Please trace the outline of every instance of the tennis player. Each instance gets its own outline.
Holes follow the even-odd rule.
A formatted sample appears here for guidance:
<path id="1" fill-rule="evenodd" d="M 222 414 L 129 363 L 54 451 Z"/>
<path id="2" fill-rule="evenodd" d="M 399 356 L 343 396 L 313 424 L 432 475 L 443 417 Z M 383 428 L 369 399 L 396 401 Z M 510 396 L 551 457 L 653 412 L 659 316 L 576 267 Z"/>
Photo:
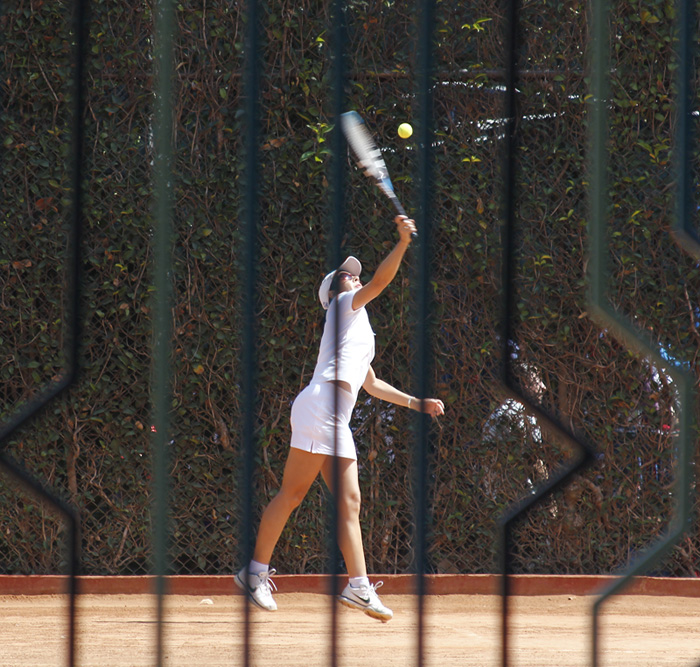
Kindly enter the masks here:
<path id="1" fill-rule="evenodd" d="M 374 335 L 365 306 L 380 295 L 395 276 L 416 229 L 414 221 L 402 215 L 394 219 L 399 236 L 397 244 L 382 262 L 371 280 L 364 285 L 360 282 L 361 264 L 355 257 L 348 257 L 338 269 L 326 275 L 319 289 L 319 299 L 327 314 L 314 374 L 310 383 L 295 399 L 291 412 L 292 438 L 280 490 L 264 511 L 259 528 L 252 562 L 235 575 L 236 582 L 256 605 L 270 611 L 278 609 L 271 592 L 274 586 L 269 565 L 274 548 L 291 513 L 301 502 L 319 473 L 335 496 L 338 509 L 338 540 L 350 580 L 338 599 L 342 603 L 383 621 L 391 619 L 394 613 L 382 603 L 375 590 L 383 583 L 370 584 L 367 574 L 359 517 L 361 503 L 356 447 L 348 424 L 361 386 L 371 395 L 397 405 L 423 411 L 434 417 L 444 414 L 444 402 L 432 398 L 421 401 L 377 378 L 371 364 L 375 351 Z M 338 490 L 333 489 L 333 456 L 338 458 Z"/>

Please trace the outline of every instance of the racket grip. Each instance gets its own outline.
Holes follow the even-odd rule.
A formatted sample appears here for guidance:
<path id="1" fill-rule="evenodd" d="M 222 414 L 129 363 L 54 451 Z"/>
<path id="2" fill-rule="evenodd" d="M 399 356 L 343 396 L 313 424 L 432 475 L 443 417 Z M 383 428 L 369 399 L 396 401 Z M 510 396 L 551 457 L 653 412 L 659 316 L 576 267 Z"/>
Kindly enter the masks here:
<path id="1" fill-rule="evenodd" d="M 394 197 L 391 198 L 394 206 L 398 214 L 404 216 L 408 217 L 403 207 L 398 198 L 394 196 Z"/>

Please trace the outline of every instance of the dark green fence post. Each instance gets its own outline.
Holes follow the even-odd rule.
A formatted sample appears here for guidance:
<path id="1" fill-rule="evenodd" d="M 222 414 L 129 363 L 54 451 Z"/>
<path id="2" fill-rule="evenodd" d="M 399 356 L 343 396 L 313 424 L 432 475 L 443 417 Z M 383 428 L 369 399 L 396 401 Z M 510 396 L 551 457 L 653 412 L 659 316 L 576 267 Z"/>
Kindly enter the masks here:
<path id="1" fill-rule="evenodd" d="M 172 317 L 173 185 L 173 150 L 172 146 L 173 126 L 173 109 L 174 5 L 172 0 L 158 0 L 155 7 L 154 51 L 156 70 L 155 97 L 155 110 L 153 127 L 154 147 L 153 187 L 154 191 L 154 248 L 153 369 L 152 395 L 155 431 L 152 437 L 153 477 L 152 528 L 153 544 L 153 568 L 157 601 L 156 638 L 156 659 L 159 666 L 163 664 L 163 624 L 164 618 L 163 597 L 166 592 L 166 575 L 168 571 L 168 517 L 169 491 L 167 446 L 170 432 Z"/>

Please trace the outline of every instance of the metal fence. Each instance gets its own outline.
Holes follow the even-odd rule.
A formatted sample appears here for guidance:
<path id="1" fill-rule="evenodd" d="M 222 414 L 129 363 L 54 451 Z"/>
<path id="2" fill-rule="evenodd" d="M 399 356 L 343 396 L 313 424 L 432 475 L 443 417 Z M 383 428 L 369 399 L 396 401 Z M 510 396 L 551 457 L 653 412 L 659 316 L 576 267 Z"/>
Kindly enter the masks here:
<path id="1" fill-rule="evenodd" d="M 172 463 L 168 453 L 172 399 L 174 182 L 173 125 L 174 3 L 163 1 L 154 6 L 153 62 L 156 74 L 151 166 L 154 198 L 152 241 L 154 256 L 152 367 L 151 376 L 153 403 L 152 447 L 148 455 L 152 477 L 152 546 L 150 571 L 156 575 L 155 593 L 158 599 L 158 628 L 162 628 L 165 581 L 173 536 L 169 507 L 173 483 L 168 473 Z M 635 325 L 610 306 L 607 233 L 609 195 L 607 163 L 609 7 L 601 0 L 592 4 L 592 53 L 590 98 L 589 273 L 590 308 L 601 328 L 615 335 L 632 352 L 667 370 L 678 393 L 678 474 L 674 494 L 677 512 L 662 540 L 633 562 L 621 580 L 597 599 L 593 608 L 592 662 L 598 664 L 596 617 L 602 604 L 632 578 L 659 563 L 688 529 L 693 501 L 691 493 L 693 436 L 696 431 L 693 373 L 673 363 Z M 523 116 L 517 92 L 522 69 L 521 8 L 518 2 L 505 3 L 505 105 L 499 143 L 502 151 L 502 291 L 500 345 L 501 379 L 506 390 L 555 435 L 579 452 L 568 465 L 554 471 L 524 502 L 514 503 L 501 521 L 500 570 L 503 576 L 502 663 L 509 664 L 508 619 L 509 576 L 513 573 L 514 529 L 523 518 L 596 460 L 597 445 L 571 427 L 554 411 L 523 391 L 513 369 L 514 353 L 524 345 L 514 324 L 518 310 L 516 270 L 520 262 L 518 238 L 520 177 L 518 152 Z M 262 144 L 260 102 L 261 82 L 259 2 L 249 0 L 246 7 L 241 107 L 245 142 L 242 288 L 240 366 L 242 407 L 240 536 L 236 557 L 245 561 L 252 551 L 259 430 L 256 417 L 260 344 L 256 332 L 259 252 L 263 232 L 260 227 L 261 188 L 258 176 Z M 58 380 L 47 383 L 7 419 L 0 430 L 0 443 L 4 444 L 76 382 L 81 339 L 82 225 L 84 217 L 86 64 L 88 57 L 88 2 L 75 0 L 70 32 L 73 43 L 70 154 L 65 163 L 70 176 L 70 229 L 65 255 L 66 276 L 63 367 Z M 434 114 L 437 77 L 434 56 L 436 3 L 424 0 L 415 7 L 420 29 L 416 41 L 418 54 L 415 81 L 417 148 L 414 185 L 419 239 L 416 264 L 414 381 L 416 394 L 425 397 L 429 393 L 434 362 L 430 326 L 433 305 L 434 245 L 437 229 L 433 200 L 436 140 Z M 687 254 L 700 258 L 694 219 L 692 147 L 694 3 L 680 0 L 676 18 L 680 36 L 676 145 L 681 148 L 674 155 L 678 177 L 676 236 Z M 431 431 L 424 415 L 415 424 L 413 446 L 412 564 L 418 577 L 419 615 L 417 664 L 424 664 L 423 615 L 424 575 L 431 571 L 428 539 L 430 496 L 429 470 Z M 66 540 L 70 551 L 66 569 L 70 576 L 68 664 L 75 664 L 75 601 L 80 561 L 79 515 L 71 503 L 28 472 L 3 450 L 0 454 L 1 467 L 59 511 L 69 527 Z M 343 139 L 335 129 L 331 135 L 331 220 L 326 262 L 330 268 L 338 264 L 344 232 L 346 182 Z M 332 4 L 332 105 L 335 118 L 347 107 L 345 4 L 339 0 Z M 162 634 L 159 629 L 157 663 L 163 664 Z M 336 575 L 337 553 L 327 559 Z M 246 640 L 245 665 L 250 663 L 250 645 Z M 331 649 L 330 663 L 335 665 L 335 651 Z M 328 532 L 335 532 L 331 516 Z"/>

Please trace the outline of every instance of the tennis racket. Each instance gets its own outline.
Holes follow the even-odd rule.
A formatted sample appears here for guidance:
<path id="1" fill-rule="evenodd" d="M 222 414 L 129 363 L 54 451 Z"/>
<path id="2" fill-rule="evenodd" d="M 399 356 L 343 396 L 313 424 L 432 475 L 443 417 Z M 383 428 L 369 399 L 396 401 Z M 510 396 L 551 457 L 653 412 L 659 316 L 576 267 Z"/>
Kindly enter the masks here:
<path id="1" fill-rule="evenodd" d="M 341 114 L 340 118 L 341 128 L 360 168 L 364 171 L 365 175 L 372 179 L 381 191 L 391 202 L 399 215 L 407 215 L 394 190 L 387 168 L 380 151 L 369 132 L 365 123 L 361 116 L 355 110 Z M 418 235 L 414 232 L 411 236 L 415 239 Z"/>

